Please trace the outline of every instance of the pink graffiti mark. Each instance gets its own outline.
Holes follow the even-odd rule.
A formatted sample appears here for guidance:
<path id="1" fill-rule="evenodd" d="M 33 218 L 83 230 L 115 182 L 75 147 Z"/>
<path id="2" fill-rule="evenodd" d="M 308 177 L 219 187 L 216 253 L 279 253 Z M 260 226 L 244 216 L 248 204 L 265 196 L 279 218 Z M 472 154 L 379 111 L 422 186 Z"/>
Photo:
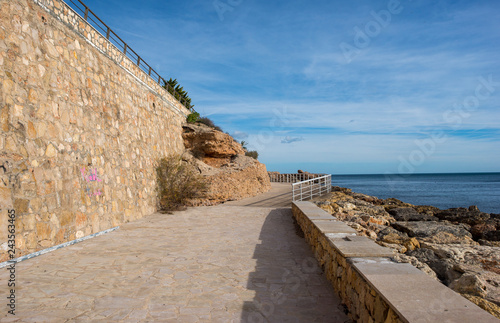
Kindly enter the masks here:
<path id="1" fill-rule="evenodd" d="M 91 174 L 87 176 L 85 167 L 84 167 L 80 169 L 82 177 L 86 182 L 102 182 L 102 179 L 99 178 L 97 174 L 97 170 L 96 168 L 92 169 L 89 169 L 90 173 Z M 100 188 L 94 191 L 87 187 L 85 190 L 87 195 L 90 196 L 99 196 L 103 194 Z"/>
<path id="2" fill-rule="evenodd" d="M 102 191 L 99 189 L 93 192 L 92 193 L 91 189 L 87 188 L 86 191 L 87 191 L 87 195 L 90 196 L 98 196 L 102 195 Z"/>
<path id="3" fill-rule="evenodd" d="M 81 172 L 83 179 L 87 181 L 87 182 L 94 181 L 100 182 L 103 180 L 99 178 L 97 176 L 97 169 L 95 168 L 90 170 L 91 172 L 91 174 L 90 175 L 86 175 L 85 172 L 85 167 L 83 168 L 81 168 Z"/>

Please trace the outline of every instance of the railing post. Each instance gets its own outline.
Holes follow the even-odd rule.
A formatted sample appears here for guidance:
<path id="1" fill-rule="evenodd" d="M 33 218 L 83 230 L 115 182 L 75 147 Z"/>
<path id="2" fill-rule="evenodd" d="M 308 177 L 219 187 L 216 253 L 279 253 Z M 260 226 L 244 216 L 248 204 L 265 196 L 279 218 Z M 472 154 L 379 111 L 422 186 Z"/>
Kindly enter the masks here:
<path id="1" fill-rule="evenodd" d="M 139 55 L 138 57 L 137 64 L 140 68 L 140 63 L 141 59 Z"/>
<path id="2" fill-rule="evenodd" d="M 125 42 L 124 45 L 124 50 L 123 51 L 126 56 L 126 54 L 127 45 Z"/>
<path id="3" fill-rule="evenodd" d="M 110 33 L 110 29 L 108 26 L 106 36 L 107 40 L 109 40 Z"/>
<path id="4" fill-rule="evenodd" d="M 85 7 L 85 11 L 84 18 L 86 22 L 88 18 L 88 14 L 89 10 L 88 7 Z"/>

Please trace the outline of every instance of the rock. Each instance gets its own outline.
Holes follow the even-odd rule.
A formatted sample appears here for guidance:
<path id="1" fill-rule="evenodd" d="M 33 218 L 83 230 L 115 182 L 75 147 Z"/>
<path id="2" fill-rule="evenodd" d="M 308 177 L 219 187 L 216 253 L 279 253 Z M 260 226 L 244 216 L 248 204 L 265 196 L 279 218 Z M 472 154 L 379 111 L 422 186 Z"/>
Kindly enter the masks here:
<path id="1" fill-rule="evenodd" d="M 264 192 L 268 191 L 271 187 L 265 165 L 260 163 L 249 156 L 252 161 L 252 165 L 239 170 L 230 169 L 211 176 L 205 176 L 209 184 L 209 190 L 205 198 L 209 200 L 202 204 L 209 205 L 231 200 L 237 200 L 248 197 L 251 197 Z"/>
<path id="2" fill-rule="evenodd" d="M 423 263 L 427 264 L 436 274 L 439 279 L 447 284 L 455 279 L 460 276 L 461 276 L 461 272 L 456 272 L 453 268 L 453 262 L 450 260 L 441 258 L 432 250 L 424 248 L 421 248 L 406 252 L 408 256 L 414 257 Z"/>
<path id="3" fill-rule="evenodd" d="M 446 271 L 446 278 L 445 283 L 450 286 L 456 286 L 457 289 L 464 290 L 468 286 L 472 289 L 477 288 L 476 296 L 480 294 L 486 299 L 496 304 L 500 304 L 500 249 L 496 247 L 464 245 L 447 245 L 422 243 L 421 248 L 411 252 L 411 254 L 421 252 L 421 250 L 428 250 L 433 252 L 435 256 L 453 266 Z M 464 275 L 467 275 L 459 282 L 454 283 L 455 280 L 460 280 Z M 471 275 L 477 276 L 477 278 L 470 278 Z M 478 284 L 482 288 L 478 289 L 478 286 L 473 287 Z M 472 293 L 469 289 L 468 293 Z"/>
<path id="4" fill-rule="evenodd" d="M 257 195 L 267 191 L 271 188 L 269 176 L 265 166 L 252 157 L 245 156 L 243 148 L 231 136 L 201 124 L 189 124 L 182 127 L 184 131 L 183 136 L 186 150 L 182 156 L 183 161 L 193 166 L 207 181 L 209 188 L 205 196 L 191 201 L 191 205 L 212 205 L 231 200 L 236 200 Z"/>
<path id="5" fill-rule="evenodd" d="M 201 157 L 214 157 L 218 158 L 231 157 L 238 155 L 244 155 L 245 152 L 241 145 L 237 142 L 229 135 L 211 128 L 207 126 L 201 125 L 188 124 L 183 126 L 183 136 L 185 148 L 192 151 L 195 156 L 201 153 Z"/>
<path id="6" fill-rule="evenodd" d="M 470 225 L 474 225 L 483 223 L 490 218 L 490 214 L 481 212 L 474 205 L 468 208 L 470 209 L 462 208 L 452 208 L 436 213 L 435 216 L 441 220 L 446 220 L 451 222 L 460 223 L 464 223 Z"/>
<path id="7" fill-rule="evenodd" d="M 336 186 L 332 186 L 332 192 L 342 192 L 347 194 L 352 193 L 352 190 L 350 189 Z"/>
<path id="8" fill-rule="evenodd" d="M 396 229 L 406 233 L 411 237 L 415 237 L 422 238 L 434 236 L 441 232 L 445 232 L 453 235 L 459 238 L 467 237 L 472 238 L 472 236 L 468 230 L 462 225 L 457 225 L 441 223 L 434 221 L 415 221 L 413 222 L 396 222 L 391 225 Z"/>
<path id="9" fill-rule="evenodd" d="M 462 275 L 459 279 L 457 279 L 450 283 L 449 287 L 455 291 L 460 293 L 464 293 L 484 298 L 486 295 L 486 285 L 484 281 L 477 275 L 472 273 L 467 273 Z"/>
<path id="10" fill-rule="evenodd" d="M 490 241 L 481 239 L 479 240 L 478 241 L 480 245 L 495 247 L 500 247 L 500 241 Z"/>
<path id="11" fill-rule="evenodd" d="M 476 296 L 471 295 L 464 293 L 461 295 L 466 298 L 470 301 L 474 303 L 486 311 L 493 315 L 499 319 L 500 319 L 500 306 L 492 302 L 488 301 L 483 298 Z"/>
<path id="12" fill-rule="evenodd" d="M 391 227 L 386 227 L 385 229 L 381 230 L 378 234 L 378 239 L 381 241 L 388 243 L 399 244 L 403 244 L 407 239 L 408 241 L 408 235 L 405 233 L 399 231 Z"/>
<path id="13" fill-rule="evenodd" d="M 489 231 L 484 234 L 485 239 L 491 241 L 500 242 L 500 230 L 498 229 L 490 231 Z"/>
<path id="14" fill-rule="evenodd" d="M 379 198 L 374 197 L 359 193 L 353 193 L 352 196 L 355 199 L 364 201 L 372 204 L 379 205 L 382 203 L 382 200 L 378 199 Z"/>
<path id="15" fill-rule="evenodd" d="M 53 157 L 55 157 L 57 153 L 57 151 L 52 144 L 49 144 L 46 149 L 45 155 L 50 158 Z"/>
<path id="16" fill-rule="evenodd" d="M 397 207 L 399 208 L 394 208 L 389 210 L 388 213 L 392 215 L 396 221 L 434 221 L 438 219 L 433 216 L 432 216 L 425 214 L 418 213 L 414 208 L 401 208 Z"/>
<path id="17" fill-rule="evenodd" d="M 398 207 L 412 207 L 413 205 L 401 201 L 395 198 L 389 198 L 384 200 L 383 199 L 384 205 L 384 206 L 386 209 L 386 210 Z"/>
<path id="18" fill-rule="evenodd" d="M 457 236 L 451 233 L 447 232 L 439 232 L 431 236 L 420 238 L 418 239 L 422 242 L 441 244 L 464 244 L 477 245 L 478 243 L 474 241 L 471 237 L 467 236 Z"/>
<path id="19" fill-rule="evenodd" d="M 490 219 L 484 223 L 480 223 L 472 226 L 470 231 L 476 241 L 477 240 L 481 239 L 495 241 L 500 241 L 500 231 L 496 229 L 498 227 L 497 223 L 497 219 Z"/>
<path id="20" fill-rule="evenodd" d="M 404 245 L 408 251 L 411 251 L 420 248 L 420 244 L 416 238 L 410 238 L 404 242 Z"/>
<path id="21" fill-rule="evenodd" d="M 442 211 L 438 208 L 433 206 L 421 205 L 416 205 L 412 207 L 419 213 L 424 214 L 426 214 L 432 216 L 437 213 Z"/>

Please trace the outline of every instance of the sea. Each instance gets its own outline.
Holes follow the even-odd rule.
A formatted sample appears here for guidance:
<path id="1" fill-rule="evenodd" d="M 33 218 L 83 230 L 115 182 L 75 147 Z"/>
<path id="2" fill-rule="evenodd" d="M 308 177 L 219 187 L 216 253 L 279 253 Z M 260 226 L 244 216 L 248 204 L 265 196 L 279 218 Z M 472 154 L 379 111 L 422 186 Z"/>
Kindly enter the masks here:
<path id="1" fill-rule="evenodd" d="M 500 214 L 500 173 L 446 173 L 442 174 L 422 174 L 352 175 L 338 175 L 332 174 L 332 185 L 349 188 L 355 192 L 377 197 L 382 199 L 391 198 L 396 198 L 402 201 L 416 205 L 431 205 L 443 209 L 462 207 L 468 207 L 475 204 L 483 212 Z"/>

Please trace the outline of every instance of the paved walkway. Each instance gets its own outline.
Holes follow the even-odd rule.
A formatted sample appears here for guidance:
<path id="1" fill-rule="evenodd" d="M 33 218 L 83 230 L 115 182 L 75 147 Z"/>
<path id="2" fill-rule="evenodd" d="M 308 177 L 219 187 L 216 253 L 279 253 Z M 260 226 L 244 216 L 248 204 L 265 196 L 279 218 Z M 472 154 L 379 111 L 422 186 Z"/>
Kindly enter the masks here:
<path id="1" fill-rule="evenodd" d="M 0 322 L 90 322 L 94 321 L 153 322 L 344 322 L 348 320 L 341 310 L 340 303 L 331 286 L 316 265 L 316 261 L 304 239 L 297 235 L 289 208 L 264 208 L 221 205 L 212 207 L 199 207 L 172 214 L 154 214 L 134 222 L 122 225 L 119 230 L 16 264 L 16 316 L 6 315 L 7 273 L 5 268 L 0 270 L 1 313 Z"/>
<path id="2" fill-rule="evenodd" d="M 289 183 L 271 183 L 272 189 L 268 192 L 259 195 L 254 197 L 241 200 L 237 201 L 226 202 L 225 205 L 238 206 L 261 207 L 291 207 L 292 195 L 292 185 Z"/>

